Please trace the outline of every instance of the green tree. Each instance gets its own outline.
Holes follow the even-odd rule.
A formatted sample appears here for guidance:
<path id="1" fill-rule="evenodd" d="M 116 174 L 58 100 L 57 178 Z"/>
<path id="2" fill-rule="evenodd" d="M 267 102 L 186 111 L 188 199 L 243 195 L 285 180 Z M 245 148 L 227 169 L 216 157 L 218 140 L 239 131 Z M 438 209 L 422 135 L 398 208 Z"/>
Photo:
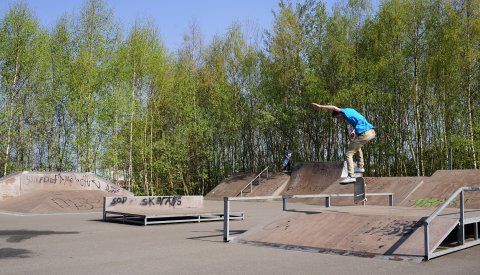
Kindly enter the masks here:
<path id="1" fill-rule="evenodd" d="M 41 42 L 40 28 L 37 20 L 25 4 L 14 4 L 7 13 L 1 20 L 0 41 L 0 79 L 1 83 L 0 87 L 0 91 L 2 99 L 1 118 L 1 133 L 4 138 L 1 145 L 3 153 L 2 156 L 3 176 L 14 169 L 27 167 L 26 159 L 30 158 L 29 153 L 33 148 L 22 142 L 26 142 L 32 134 L 28 125 L 31 122 L 32 114 L 29 109 L 30 105 L 24 105 L 32 99 L 32 94 L 29 86 L 33 80 L 36 69 L 39 69 L 36 58 L 38 52 L 42 49 Z M 16 164 L 12 162 L 16 159 Z"/>
<path id="2" fill-rule="evenodd" d="M 108 90 L 106 80 L 103 76 L 108 69 L 109 62 L 118 43 L 118 30 L 113 22 L 112 13 L 101 0 L 89 0 L 85 4 L 78 19 L 74 26 L 75 35 L 73 39 L 74 45 L 73 70 L 71 75 L 70 88 L 71 92 L 68 104 L 68 111 L 75 123 L 73 144 L 79 167 L 81 171 L 95 171 L 98 153 L 102 149 L 100 145 L 105 133 L 105 129 L 100 121 L 103 117 L 100 103 L 105 97 Z"/>

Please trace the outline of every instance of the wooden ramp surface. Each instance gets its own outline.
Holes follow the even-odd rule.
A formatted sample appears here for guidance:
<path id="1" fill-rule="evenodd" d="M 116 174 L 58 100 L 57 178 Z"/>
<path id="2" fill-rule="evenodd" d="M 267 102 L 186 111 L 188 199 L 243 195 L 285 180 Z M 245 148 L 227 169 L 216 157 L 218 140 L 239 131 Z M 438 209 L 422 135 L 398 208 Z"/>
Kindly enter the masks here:
<path id="1" fill-rule="evenodd" d="M 251 173 L 244 173 L 232 176 L 224 180 L 205 196 L 205 198 L 210 199 L 222 199 L 226 196 L 230 197 L 234 197 L 238 195 L 241 191 L 249 182 L 255 178 L 255 175 Z"/>
<path id="2" fill-rule="evenodd" d="M 287 189 L 285 190 L 285 194 L 289 195 L 318 194 L 324 191 L 341 177 L 344 164 L 343 162 L 307 162 L 305 163 L 298 163 L 295 167 L 292 173 Z"/>
<path id="3" fill-rule="evenodd" d="M 422 185 L 426 177 L 365 177 L 366 187 L 366 193 L 394 193 L 394 206 L 400 205 L 403 201 L 408 200 L 409 197 L 418 187 Z M 335 182 L 322 192 L 322 194 L 353 194 L 354 184 L 349 184 L 343 185 Z M 367 202 L 368 205 L 378 205 L 383 206 L 388 205 L 388 196 L 367 196 L 368 201 Z M 334 206 L 345 206 L 353 204 L 353 197 L 333 197 L 331 204 Z"/>
<path id="4" fill-rule="evenodd" d="M 425 179 L 423 183 L 405 200 L 400 203 L 401 206 L 420 207 L 431 207 L 436 208 L 442 204 L 449 196 L 459 188 L 465 186 L 480 186 L 480 169 L 472 169 L 470 170 L 438 170 L 430 177 Z M 480 192 L 465 192 L 465 207 L 473 209 L 480 209 Z M 457 199 L 448 207 L 459 207 L 459 200 Z"/>
<path id="5" fill-rule="evenodd" d="M 249 191 L 242 196 L 250 197 L 257 196 L 271 196 L 276 194 L 274 193 L 281 193 L 279 189 L 285 186 L 290 177 L 288 174 L 282 173 L 278 173 L 274 174 L 272 172 L 267 180 L 262 178 L 262 182 L 260 184 L 256 183 L 253 185 L 253 189 L 251 193 Z"/>
<path id="6" fill-rule="evenodd" d="M 285 245 L 298 247 L 317 248 L 323 251 L 340 252 L 349 252 L 364 255 L 391 255 L 423 257 L 424 252 L 423 229 L 423 220 L 432 213 L 432 209 L 417 208 L 369 206 L 365 207 L 351 206 L 306 210 L 295 210 L 287 211 L 274 219 L 258 226 L 235 238 L 234 242 L 261 244 L 277 246 Z M 436 218 L 430 227 L 430 248 L 435 247 L 441 242 L 457 223 L 458 214 L 453 210 L 449 210 L 444 214 Z"/>

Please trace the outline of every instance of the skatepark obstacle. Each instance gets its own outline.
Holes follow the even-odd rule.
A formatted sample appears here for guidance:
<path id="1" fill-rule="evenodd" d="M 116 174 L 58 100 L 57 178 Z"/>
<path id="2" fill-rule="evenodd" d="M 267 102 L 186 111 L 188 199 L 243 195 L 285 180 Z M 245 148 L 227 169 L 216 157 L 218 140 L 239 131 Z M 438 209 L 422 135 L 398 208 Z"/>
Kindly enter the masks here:
<path id="1" fill-rule="evenodd" d="M 268 179 L 269 175 L 268 171 L 268 167 L 267 167 L 263 170 L 253 179 L 243 188 L 237 196 L 243 197 L 243 193 L 252 193 L 253 185 L 254 185 L 256 180 L 258 180 L 258 183 L 255 185 L 259 185 L 261 183 L 262 179 L 262 174 L 265 174 L 265 179 Z"/>
<path id="2" fill-rule="evenodd" d="M 132 196 L 134 194 L 91 173 L 61 172 L 33 172 L 25 171 L 11 174 L 7 176 L 0 178 L 0 200 L 4 200 L 12 198 L 31 192 L 39 190 L 96 190 L 105 192 L 120 196 Z"/>
<path id="3" fill-rule="evenodd" d="M 476 209 L 465 209 L 465 200 L 464 191 L 480 191 L 480 187 L 461 187 L 455 192 L 435 211 L 428 208 L 421 208 L 393 206 L 387 208 L 379 206 L 344 206 L 332 207 L 326 202 L 325 207 L 317 206 L 317 208 L 287 210 L 286 200 L 296 196 L 236 198 L 224 198 L 225 212 L 224 217 L 228 217 L 229 201 L 271 199 L 284 199 L 283 210 L 281 215 L 258 225 L 233 239 L 229 237 L 229 224 L 228 219 L 224 219 L 224 242 L 231 241 L 262 246 L 278 247 L 282 248 L 367 257 L 380 257 L 397 260 L 406 259 L 411 261 L 428 260 L 479 244 L 480 210 Z M 460 203 L 458 209 L 451 208 L 456 202 L 456 197 L 460 197 Z M 328 196 L 320 194 L 311 197 L 321 197 L 327 200 Z M 302 195 L 297 195 L 302 198 L 308 196 Z M 389 205 L 394 204 L 391 198 Z"/>
<path id="4" fill-rule="evenodd" d="M 223 221 L 223 212 L 203 208 L 203 196 L 137 196 L 135 197 L 104 197 L 103 220 L 108 221 L 146 225 L 154 224 L 177 223 L 212 221 Z M 244 212 L 235 212 L 228 216 L 233 220 L 244 220 Z"/>
<path id="5" fill-rule="evenodd" d="M 424 221 L 424 239 L 425 259 L 428 260 L 450 253 L 480 244 L 479 233 L 480 217 L 480 213 L 476 212 L 468 212 L 468 214 L 476 214 L 467 216 L 466 217 L 465 204 L 465 197 L 464 193 L 467 191 L 480 191 L 480 187 L 463 187 L 456 190 L 441 206 Z M 460 197 L 460 202 L 458 216 L 459 214 L 458 220 L 454 223 L 454 227 L 449 232 L 447 231 L 442 239 L 443 241 L 456 227 L 458 231 L 457 241 L 458 245 L 438 251 L 434 251 L 439 247 L 440 243 L 435 244 L 432 248 L 430 244 L 430 232 L 431 234 L 430 226 L 434 221 L 457 197 Z M 473 225 L 473 240 L 470 241 L 466 241 L 465 229 L 467 225 Z"/>
<path id="6" fill-rule="evenodd" d="M 223 228 L 224 236 L 224 242 L 228 242 L 230 240 L 229 235 L 230 227 L 229 223 L 231 214 L 230 211 L 230 201 L 241 201 L 264 200 L 277 200 L 282 199 L 282 207 L 283 211 L 287 211 L 287 199 L 304 198 L 325 198 L 325 207 L 327 208 L 331 207 L 331 197 L 354 197 L 354 194 L 313 194 L 311 195 L 294 195 L 272 196 L 267 196 L 245 197 L 224 197 L 224 230 Z M 393 206 L 393 193 L 367 193 L 366 196 L 388 196 L 389 200 L 389 206 Z"/>

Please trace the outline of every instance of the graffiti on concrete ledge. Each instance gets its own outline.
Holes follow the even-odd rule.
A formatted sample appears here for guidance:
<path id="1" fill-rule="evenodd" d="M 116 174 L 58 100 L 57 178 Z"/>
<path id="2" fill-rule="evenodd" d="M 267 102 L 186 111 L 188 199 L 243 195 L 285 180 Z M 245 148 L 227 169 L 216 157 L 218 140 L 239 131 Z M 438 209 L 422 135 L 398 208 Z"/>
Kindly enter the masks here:
<path id="1" fill-rule="evenodd" d="M 22 175 L 22 184 L 27 186 L 42 185 L 50 185 L 54 186 L 57 185 L 61 185 L 70 187 L 74 186 L 78 186 L 95 190 L 100 190 L 115 194 L 121 193 L 122 189 L 112 184 L 104 183 L 102 188 L 102 183 L 99 179 L 92 175 L 88 174 L 62 173 L 57 173 L 53 174 L 26 174 Z"/>
<path id="2" fill-rule="evenodd" d="M 182 203 L 182 197 L 180 196 L 153 196 L 151 197 L 147 197 L 140 200 L 139 205 L 142 206 L 162 206 L 162 205 L 174 207 L 175 206 L 180 206 Z M 128 202 L 128 198 L 126 197 L 116 197 L 111 201 L 110 206 L 120 205 L 124 205 Z"/>

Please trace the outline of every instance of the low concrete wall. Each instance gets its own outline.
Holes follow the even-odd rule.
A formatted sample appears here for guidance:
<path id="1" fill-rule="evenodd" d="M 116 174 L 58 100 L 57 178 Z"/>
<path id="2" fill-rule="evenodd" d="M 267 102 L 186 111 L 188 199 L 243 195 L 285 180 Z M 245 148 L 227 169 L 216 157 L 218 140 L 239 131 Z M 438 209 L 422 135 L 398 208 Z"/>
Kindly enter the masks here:
<path id="1" fill-rule="evenodd" d="M 163 210 L 185 208 L 203 208 L 203 196 L 139 196 L 133 197 L 117 196 L 115 197 L 105 197 L 104 211 L 124 212 L 148 210 Z"/>
<path id="2" fill-rule="evenodd" d="M 52 172 L 29 172 L 25 171 L 9 175 L 0 179 L 0 200 L 6 199 L 37 190 L 98 190 L 107 192 L 119 196 L 132 196 L 134 194 L 120 187 L 110 183 L 103 179 L 102 179 L 91 173 L 74 173 Z"/>

